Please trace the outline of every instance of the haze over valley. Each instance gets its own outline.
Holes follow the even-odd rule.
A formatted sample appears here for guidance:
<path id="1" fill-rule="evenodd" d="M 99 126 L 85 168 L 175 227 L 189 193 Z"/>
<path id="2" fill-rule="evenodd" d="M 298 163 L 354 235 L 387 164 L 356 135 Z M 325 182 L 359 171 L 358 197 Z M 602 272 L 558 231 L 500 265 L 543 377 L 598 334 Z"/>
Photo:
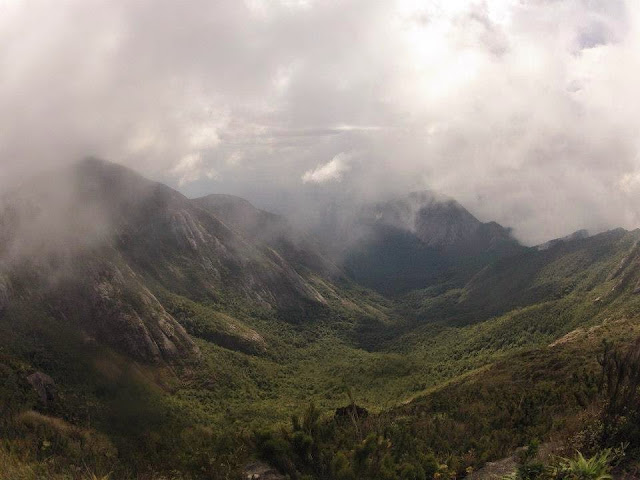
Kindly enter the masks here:
<path id="1" fill-rule="evenodd" d="M 447 480 L 461 479 L 562 480 L 633 479 L 640 468 L 640 231 L 637 96 L 639 73 L 640 8 L 632 1 L 565 0 L 411 1 L 82 1 L 0 0 L 0 403 L 0 480 L 54 479 Z"/>

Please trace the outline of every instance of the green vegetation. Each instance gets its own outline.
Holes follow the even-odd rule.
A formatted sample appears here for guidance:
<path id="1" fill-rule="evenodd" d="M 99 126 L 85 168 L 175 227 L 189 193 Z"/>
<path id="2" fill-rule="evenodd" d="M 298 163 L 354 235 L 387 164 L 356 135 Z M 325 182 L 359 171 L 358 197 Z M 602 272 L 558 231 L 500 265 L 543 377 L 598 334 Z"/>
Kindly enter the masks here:
<path id="1" fill-rule="evenodd" d="M 612 468 L 625 469 L 639 460 L 638 344 L 628 344 L 640 335 L 640 297 L 633 293 L 640 274 L 636 262 L 624 262 L 638 235 L 612 232 L 540 252 L 527 251 L 486 268 L 470 282 L 451 290 L 446 284 L 388 299 L 345 281 L 335 286 L 311 275 L 308 282 L 327 299 L 327 304 L 289 312 L 256 307 L 227 294 L 214 298 L 153 287 L 153 294 L 196 341 L 201 357 L 169 365 L 140 363 L 83 335 L 73 320 L 60 320 L 44 305 L 15 301 L 0 317 L 0 464 L 5 466 L 0 478 L 239 478 L 243 464 L 257 456 L 295 479 L 458 479 L 508 456 L 536 439 L 558 445 L 564 459 L 538 465 L 532 458 L 520 462 L 519 478 L 606 479 Z M 36 370 L 51 376 L 56 384 L 55 401 L 44 403 L 25 378 Z M 336 408 L 347 405 L 346 415 L 335 415 Z M 624 459 L 617 457 L 619 445 L 624 445 Z"/>
<path id="2" fill-rule="evenodd" d="M 578 480 L 611 480 L 613 467 L 624 455 L 624 449 L 604 449 L 597 452 L 592 456 L 588 458 L 578 451 L 573 458 L 554 457 L 548 458 L 544 461 L 538 458 L 539 442 L 533 441 L 520 452 L 516 471 L 511 474 L 504 476 L 504 480 L 553 480 L 557 479 Z"/>

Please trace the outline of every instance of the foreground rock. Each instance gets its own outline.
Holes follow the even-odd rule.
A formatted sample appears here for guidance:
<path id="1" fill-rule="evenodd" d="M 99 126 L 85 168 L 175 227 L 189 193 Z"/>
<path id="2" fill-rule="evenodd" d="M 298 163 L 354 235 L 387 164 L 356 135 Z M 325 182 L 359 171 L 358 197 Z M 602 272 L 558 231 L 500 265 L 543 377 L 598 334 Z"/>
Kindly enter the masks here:
<path id="1" fill-rule="evenodd" d="M 256 461 L 249 464 L 244 467 L 243 472 L 243 478 L 250 480 L 286 480 L 284 476 L 270 466 L 260 461 Z"/>

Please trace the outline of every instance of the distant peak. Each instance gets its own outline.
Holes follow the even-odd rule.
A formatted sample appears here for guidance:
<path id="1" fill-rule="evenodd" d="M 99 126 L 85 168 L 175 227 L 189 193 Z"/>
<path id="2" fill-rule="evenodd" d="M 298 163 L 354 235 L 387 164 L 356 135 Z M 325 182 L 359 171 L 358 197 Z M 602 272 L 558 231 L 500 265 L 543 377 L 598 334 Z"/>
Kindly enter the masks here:
<path id="1" fill-rule="evenodd" d="M 102 165 L 106 166 L 109 165 L 114 166 L 118 165 L 117 163 L 96 157 L 92 156 L 87 156 L 76 162 L 77 165 L 86 165 L 91 166 Z"/>
<path id="2" fill-rule="evenodd" d="M 116 175 L 136 177 L 141 179 L 146 178 L 132 169 L 120 164 L 95 157 L 87 157 L 75 163 L 72 167 L 75 170 L 82 173 L 87 173 L 97 175 Z"/>
<path id="3" fill-rule="evenodd" d="M 552 247 L 562 243 L 585 239 L 591 236 L 587 229 L 581 229 L 563 237 L 550 240 L 546 242 L 535 247 L 539 250 L 546 250 Z"/>
<path id="4" fill-rule="evenodd" d="M 114 162 L 98 158 L 99 157 L 86 157 L 73 163 L 73 167 L 80 169 L 123 169 L 130 170 L 125 167 Z"/>

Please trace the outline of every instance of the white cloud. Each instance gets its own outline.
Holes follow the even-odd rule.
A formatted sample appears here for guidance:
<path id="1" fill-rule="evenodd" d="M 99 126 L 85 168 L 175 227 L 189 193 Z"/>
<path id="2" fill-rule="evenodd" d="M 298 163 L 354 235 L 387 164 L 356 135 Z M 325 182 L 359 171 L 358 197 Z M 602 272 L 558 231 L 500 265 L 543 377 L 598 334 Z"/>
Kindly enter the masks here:
<path id="1" fill-rule="evenodd" d="M 334 181 L 341 181 L 343 176 L 350 168 L 348 164 L 348 155 L 344 153 L 340 153 L 328 162 L 304 173 L 302 177 L 303 183 L 314 183 L 319 184 Z"/>
<path id="2" fill-rule="evenodd" d="M 218 173 L 204 161 L 201 154 L 197 153 L 194 153 L 183 156 L 180 160 L 172 169 L 171 173 L 177 177 L 179 185 L 183 186 L 189 183 L 193 182 L 202 178 L 206 178 L 210 180 L 217 180 L 219 177 Z"/>
<path id="3" fill-rule="evenodd" d="M 632 193 L 636 193 L 640 188 L 640 171 L 634 171 L 636 172 L 627 173 L 623 175 L 618 184 L 620 188 L 623 192 L 628 194 Z"/>
<path id="4" fill-rule="evenodd" d="M 155 178 L 180 185 L 187 194 L 216 191 L 275 198 L 306 208 L 301 199 L 313 182 L 326 185 L 316 196 L 332 194 L 329 184 L 342 181 L 341 190 L 372 196 L 430 187 L 457 198 L 482 218 L 512 226 L 520 237 L 533 243 L 580 228 L 633 227 L 640 225 L 635 172 L 640 171 L 638 152 L 640 97 L 636 94 L 640 78 L 640 5 L 637 0 L 427 0 L 346 0 L 342 1 L 266 0 L 194 0 L 187 2 L 69 0 L 64 2 L 0 0 L 0 179 L 70 161 L 88 154 L 119 161 Z M 337 152 L 354 152 L 367 160 L 366 167 L 341 156 L 326 163 Z"/>

